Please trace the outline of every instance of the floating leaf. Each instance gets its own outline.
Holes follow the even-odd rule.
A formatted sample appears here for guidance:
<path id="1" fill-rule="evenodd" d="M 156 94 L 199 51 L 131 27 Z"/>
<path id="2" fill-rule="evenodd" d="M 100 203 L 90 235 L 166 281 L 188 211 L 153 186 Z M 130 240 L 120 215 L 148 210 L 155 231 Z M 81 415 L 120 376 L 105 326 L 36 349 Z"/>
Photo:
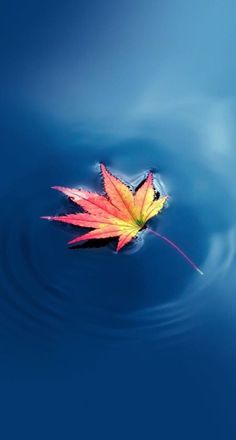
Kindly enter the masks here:
<path id="1" fill-rule="evenodd" d="M 49 216 L 41 218 L 67 223 L 79 227 L 91 228 L 90 231 L 71 240 L 68 244 L 74 244 L 85 240 L 118 237 L 117 251 L 121 250 L 128 243 L 145 227 L 147 222 L 161 211 L 167 200 L 168 196 L 158 197 L 154 186 L 153 175 L 150 171 L 146 178 L 136 191 L 132 191 L 130 187 L 117 177 L 112 174 L 102 163 L 100 167 L 103 179 L 105 195 L 100 194 L 82 189 L 74 189 L 58 186 L 52 188 L 63 193 L 85 211 L 61 216 Z M 149 228 L 147 230 L 158 236 L 171 245 L 197 270 L 201 273 L 200 269 L 195 265 L 179 247 L 170 240 Z"/>

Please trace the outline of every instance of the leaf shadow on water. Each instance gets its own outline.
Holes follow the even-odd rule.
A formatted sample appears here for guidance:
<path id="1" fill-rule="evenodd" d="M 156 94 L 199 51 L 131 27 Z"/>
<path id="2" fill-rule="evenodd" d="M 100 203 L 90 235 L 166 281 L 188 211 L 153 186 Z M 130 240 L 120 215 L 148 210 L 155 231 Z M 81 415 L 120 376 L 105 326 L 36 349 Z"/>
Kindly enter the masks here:
<path id="1" fill-rule="evenodd" d="M 94 248 L 99 248 L 104 247 L 110 244 L 116 242 L 113 240 L 108 238 L 106 239 L 98 239 L 100 240 L 93 239 L 89 240 L 83 244 L 71 246 L 67 247 L 71 250 L 85 249 Z"/>

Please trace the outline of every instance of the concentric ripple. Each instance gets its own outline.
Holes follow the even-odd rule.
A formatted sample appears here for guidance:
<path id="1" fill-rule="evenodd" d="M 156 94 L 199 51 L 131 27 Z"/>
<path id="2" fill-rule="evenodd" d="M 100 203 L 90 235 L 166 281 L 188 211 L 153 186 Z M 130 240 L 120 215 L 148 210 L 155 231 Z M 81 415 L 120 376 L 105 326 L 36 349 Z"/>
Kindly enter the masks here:
<path id="1" fill-rule="evenodd" d="M 13 335 L 19 333 L 30 335 L 33 339 L 37 335 L 51 340 L 74 334 L 90 334 L 109 341 L 150 340 L 158 340 L 168 344 L 187 334 L 198 323 L 194 318 L 211 299 L 212 288 L 230 269 L 235 256 L 235 229 L 229 227 L 220 232 L 209 231 L 209 227 L 202 228 L 201 240 L 205 241 L 204 250 L 204 260 L 200 265 L 205 274 L 202 278 L 196 273 L 184 268 L 184 261 L 179 276 L 180 284 L 175 288 L 166 287 L 165 281 L 171 278 L 173 269 L 166 270 L 167 260 L 172 254 L 172 249 L 161 248 L 159 243 L 146 233 L 130 247 L 119 255 L 115 254 L 113 245 L 99 248 L 77 249 L 68 249 L 66 243 L 73 233 L 73 229 L 40 220 L 41 215 L 68 211 L 71 206 L 68 201 L 45 188 L 43 189 L 29 189 L 20 197 L 9 203 L 7 198 L 2 199 L 3 212 L 1 222 L 1 251 L 0 262 L 1 286 L 1 318 L 2 324 L 1 333 Z M 165 296 L 160 296 L 158 285 L 151 284 L 152 295 L 147 296 L 148 267 L 151 259 L 153 269 L 159 262 L 159 278 L 163 272 L 161 286 Z M 155 181 L 161 193 L 167 192 L 160 177 Z M 132 181 L 135 186 L 140 179 L 137 175 Z"/>

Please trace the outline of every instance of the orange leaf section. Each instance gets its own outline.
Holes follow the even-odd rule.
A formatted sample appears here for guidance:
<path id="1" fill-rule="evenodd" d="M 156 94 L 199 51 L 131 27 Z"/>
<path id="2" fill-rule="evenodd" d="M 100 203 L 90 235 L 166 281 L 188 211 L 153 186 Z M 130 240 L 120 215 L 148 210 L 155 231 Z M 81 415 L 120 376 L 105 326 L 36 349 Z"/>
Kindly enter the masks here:
<path id="1" fill-rule="evenodd" d="M 134 197 L 136 212 L 137 217 L 143 218 L 148 208 L 149 208 L 153 201 L 155 196 L 155 189 L 153 183 L 153 174 L 150 172 L 147 177 L 143 184 L 141 186 L 137 191 Z"/>
<path id="2" fill-rule="evenodd" d="M 106 168 L 104 164 L 101 164 L 101 171 L 103 178 L 105 193 L 104 195 L 82 189 L 76 189 L 57 186 L 53 188 L 67 195 L 72 201 L 80 206 L 85 211 L 77 213 L 59 216 L 43 217 L 49 220 L 54 220 L 70 224 L 75 226 L 93 229 L 88 232 L 73 239 L 68 243 L 73 244 L 85 240 L 118 237 L 117 252 L 132 240 L 145 225 L 148 220 L 159 213 L 167 200 L 166 196 L 155 200 L 156 193 L 153 181 L 153 174 L 150 172 L 145 180 L 135 193 L 123 182 Z"/>
<path id="3" fill-rule="evenodd" d="M 62 192 L 70 198 L 70 199 L 81 207 L 87 212 L 91 214 L 105 216 L 115 216 L 121 219 L 126 220 L 127 216 L 122 212 L 117 209 L 105 196 L 95 193 L 81 189 L 73 189 L 57 186 L 52 188 Z"/>
<path id="4" fill-rule="evenodd" d="M 104 181 L 104 185 L 105 191 L 108 196 L 111 203 L 115 206 L 122 212 L 126 215 L 127 219 L 135 220 L 134 215 L 134 197 L 132 192 L 127 185 L 126 185 L 119 179 L 111 174 L 103 164 L 101 164 L 101 170 L 103 177 Z"/>

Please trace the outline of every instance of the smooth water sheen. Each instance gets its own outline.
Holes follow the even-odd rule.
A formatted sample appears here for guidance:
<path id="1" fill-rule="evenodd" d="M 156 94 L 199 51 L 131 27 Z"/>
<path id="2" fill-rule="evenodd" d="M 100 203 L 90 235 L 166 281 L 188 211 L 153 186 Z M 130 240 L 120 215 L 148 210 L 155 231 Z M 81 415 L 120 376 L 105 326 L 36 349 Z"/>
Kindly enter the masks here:
<path id="1" fill-rule="evenodd" d="M 41 4 L 24 2 L 4 7 L 2 71 L 1 130 L 0 304 L 1 438 L 50 439 L 129 439 L 234 440 L 236 435 L 235 408 L 236 388 L 235 251 L 236 235 L 235 212 L 236 115 L 234 46 L 236 9 L 233 2 L 152 2 L 89 3 L 79 2 Z M 146 230 L 119 254 L 115 253 L 115 240 L 106 240 L 69 247 L 66 243 L 79 233 L 76 228 L 39 219 L 44 215 L 56 215 L 76 211 L 76 206 L 61 194 L 49 188 L 55 185 L 86 188 L 103 192 L 98 163 L 102 162 L 135 188 L 151 168 L 155 173 L 155 184 L 159 193 L 170 195 L 166 209 L 149 223 L 151 228 L 176 243 L 204 273 L 202 277 L 171 246 Z"/>

